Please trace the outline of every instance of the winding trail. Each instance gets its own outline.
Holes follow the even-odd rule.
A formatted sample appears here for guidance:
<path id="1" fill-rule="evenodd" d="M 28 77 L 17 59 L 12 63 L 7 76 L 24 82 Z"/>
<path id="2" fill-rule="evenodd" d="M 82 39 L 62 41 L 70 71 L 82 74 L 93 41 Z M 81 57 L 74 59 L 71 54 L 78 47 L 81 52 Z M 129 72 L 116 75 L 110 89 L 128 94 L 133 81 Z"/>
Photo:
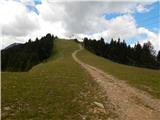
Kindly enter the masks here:
<path id="1" fill-rule="evenodd" d="M 85 69 L 87 70 L 90 75 L 94 78 L 104 90 L 108 99 L 108 101 L 106 101 L 109 107 L 109 109 L 116 113 L 118 116 L 118 120 L 160 120 L 160 100 L 156 99 L 154 99 L 149 95 L 146 93 L 142 91 L 132 87 L 125 82 L 117 79 L 105 72 L 93 66 L 87 64 L 83 62 L 76 57 L 76 54 L 82 50 L 83 49 L 80 45 L 80 49 L 73 52 L 72 55 L 73 59 Z"/>

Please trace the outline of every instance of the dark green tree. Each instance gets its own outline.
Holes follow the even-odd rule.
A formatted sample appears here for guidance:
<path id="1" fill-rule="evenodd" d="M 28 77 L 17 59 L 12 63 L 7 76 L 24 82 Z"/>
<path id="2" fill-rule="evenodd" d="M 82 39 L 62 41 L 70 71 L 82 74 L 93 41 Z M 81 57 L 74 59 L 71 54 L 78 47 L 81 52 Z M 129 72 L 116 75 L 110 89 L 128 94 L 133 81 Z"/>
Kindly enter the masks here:
<path id="1" fill-rule="evenodd" d="M 160 50 L 157 55 L 157 60 L 160 64 Z"/>
<path id="2" fill-rule="evenodd" d="M 133 47 L 127 46 L 126 41 L 125 43 L 124 39 L 122 43 L 119 37 L 118 41 L 114 41 L 113 38 L 112 38 L 110 43 L 105 43 L 103 38 L 97 41 L 98 40 L 93 40 L 86 38 L 84 38 L 83 44 L 85 48 L 97 55 L 101 56 L 114 61 L 117 62 L 129 65 L 134 65 L 142 67 L 153 68 L 157 68 L 160 66 L 160 62 L 158 65 L 159 58 L 160 59 L 159 54 L 156 59 L 155 55 L 155 51 L 153 48 L 152 44 L 149 42 L 144 44 L 143 47 L 138 43 Z"/>
<path id="3" fill-rule="evenodd" d="M 140 59 L 140 58 L 142 51 L 142 47 L 139 43 L 135 45 L 134 48 L 134 60 L 135 60 L 137 65 L 140 65 L 141 64 Z"/>
<path id="4" fill-rule="evenodd" d="M 41 38 L 40 41 L 37 37 L 35 41 L 32 41 L 30 38 L 29 41 L 24 44 L 20 44 L 6 49 L 4 49 L 0 52 L 2 53 L 1 58 L 2 58 L 1 61 L 2 65 L 1 70 L 4 71 L 26 71 L 30 69 L 35 65 L 41 62 L 42 61 L 47 59 L 52 53 L 53 47 L 53 43 L 55 38 L 51 34 L 47 34 L 47 35 Z"/>

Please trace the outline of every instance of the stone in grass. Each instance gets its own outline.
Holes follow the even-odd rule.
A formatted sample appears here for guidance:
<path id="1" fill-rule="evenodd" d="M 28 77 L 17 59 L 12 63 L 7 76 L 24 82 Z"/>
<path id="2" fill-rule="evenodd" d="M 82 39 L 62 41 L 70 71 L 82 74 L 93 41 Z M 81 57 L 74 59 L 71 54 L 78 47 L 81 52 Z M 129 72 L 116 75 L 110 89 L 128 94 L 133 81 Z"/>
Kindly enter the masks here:
<path id="1" fill-rule="evenodd" d="M 8 106 L 3 108 L 5 109 L 3 110 L 8 111 L 12 109 Z"/>
<path id="2" fill-rule="evenodd" d="M 95 105 L 103 109 L 104 109 L 104 105 L 103 104 L 98 102 L 94 102 Z"/>

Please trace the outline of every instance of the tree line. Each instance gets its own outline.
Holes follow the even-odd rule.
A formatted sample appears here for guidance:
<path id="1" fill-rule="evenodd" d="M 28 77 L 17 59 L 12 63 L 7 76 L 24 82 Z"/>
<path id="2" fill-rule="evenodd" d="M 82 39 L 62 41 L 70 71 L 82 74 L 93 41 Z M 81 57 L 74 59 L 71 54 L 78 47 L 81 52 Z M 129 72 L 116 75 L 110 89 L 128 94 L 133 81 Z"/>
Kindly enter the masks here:
<path id="1" fill-rule="evenodd" d="M 103 38 L 102 38 L 99 40 L 93 40 L 86 38 L 84 38 L 83 45 L 86 49 L 99 56 L 101 56 L 108 59 L 112 60 L 112 61 L 120 63 L 129 65 L 142 67 L 156 69 L 160 69 L 160 51 L 159 51 L 157 56 L 156 57 L 155 51 L 151 43 L 149 42 L 145 43 L 142 45 L 138 43 L 133 47 L 132 48 L 129 44 L 128 46 L 125 41 L 121 42 L 120 37 L 117 41 L 112 38 L 110 43 L 105 43 Z"/>
<path id="2" fill-rule="evenodd" d="M 53 35 L 49 34 L 48 34 L 45 36 L 40 38 L 39 40 L 37 37 L 35 41 L 32 41 L 30 38 L 29 41 L 24 44 L 21 44 L 10 47 L 2 50 L 1 53 L 1 70 L 4 71 L 26 71 L 30 69 L 35 65 L 45 60 L 51 55 L 54 48 L 53 49 L 55 37 Z"/>

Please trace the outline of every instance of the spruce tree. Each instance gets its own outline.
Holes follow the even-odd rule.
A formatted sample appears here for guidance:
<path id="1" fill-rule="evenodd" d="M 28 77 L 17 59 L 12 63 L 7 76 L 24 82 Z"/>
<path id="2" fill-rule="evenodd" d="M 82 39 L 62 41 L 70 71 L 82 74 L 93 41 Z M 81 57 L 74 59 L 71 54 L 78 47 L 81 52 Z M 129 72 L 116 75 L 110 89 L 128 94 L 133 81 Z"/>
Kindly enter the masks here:
<path id="1" fill-rule="evenodd" d="M 160 50 L 157 55 L 157 60 L 160 64 Z"/>

